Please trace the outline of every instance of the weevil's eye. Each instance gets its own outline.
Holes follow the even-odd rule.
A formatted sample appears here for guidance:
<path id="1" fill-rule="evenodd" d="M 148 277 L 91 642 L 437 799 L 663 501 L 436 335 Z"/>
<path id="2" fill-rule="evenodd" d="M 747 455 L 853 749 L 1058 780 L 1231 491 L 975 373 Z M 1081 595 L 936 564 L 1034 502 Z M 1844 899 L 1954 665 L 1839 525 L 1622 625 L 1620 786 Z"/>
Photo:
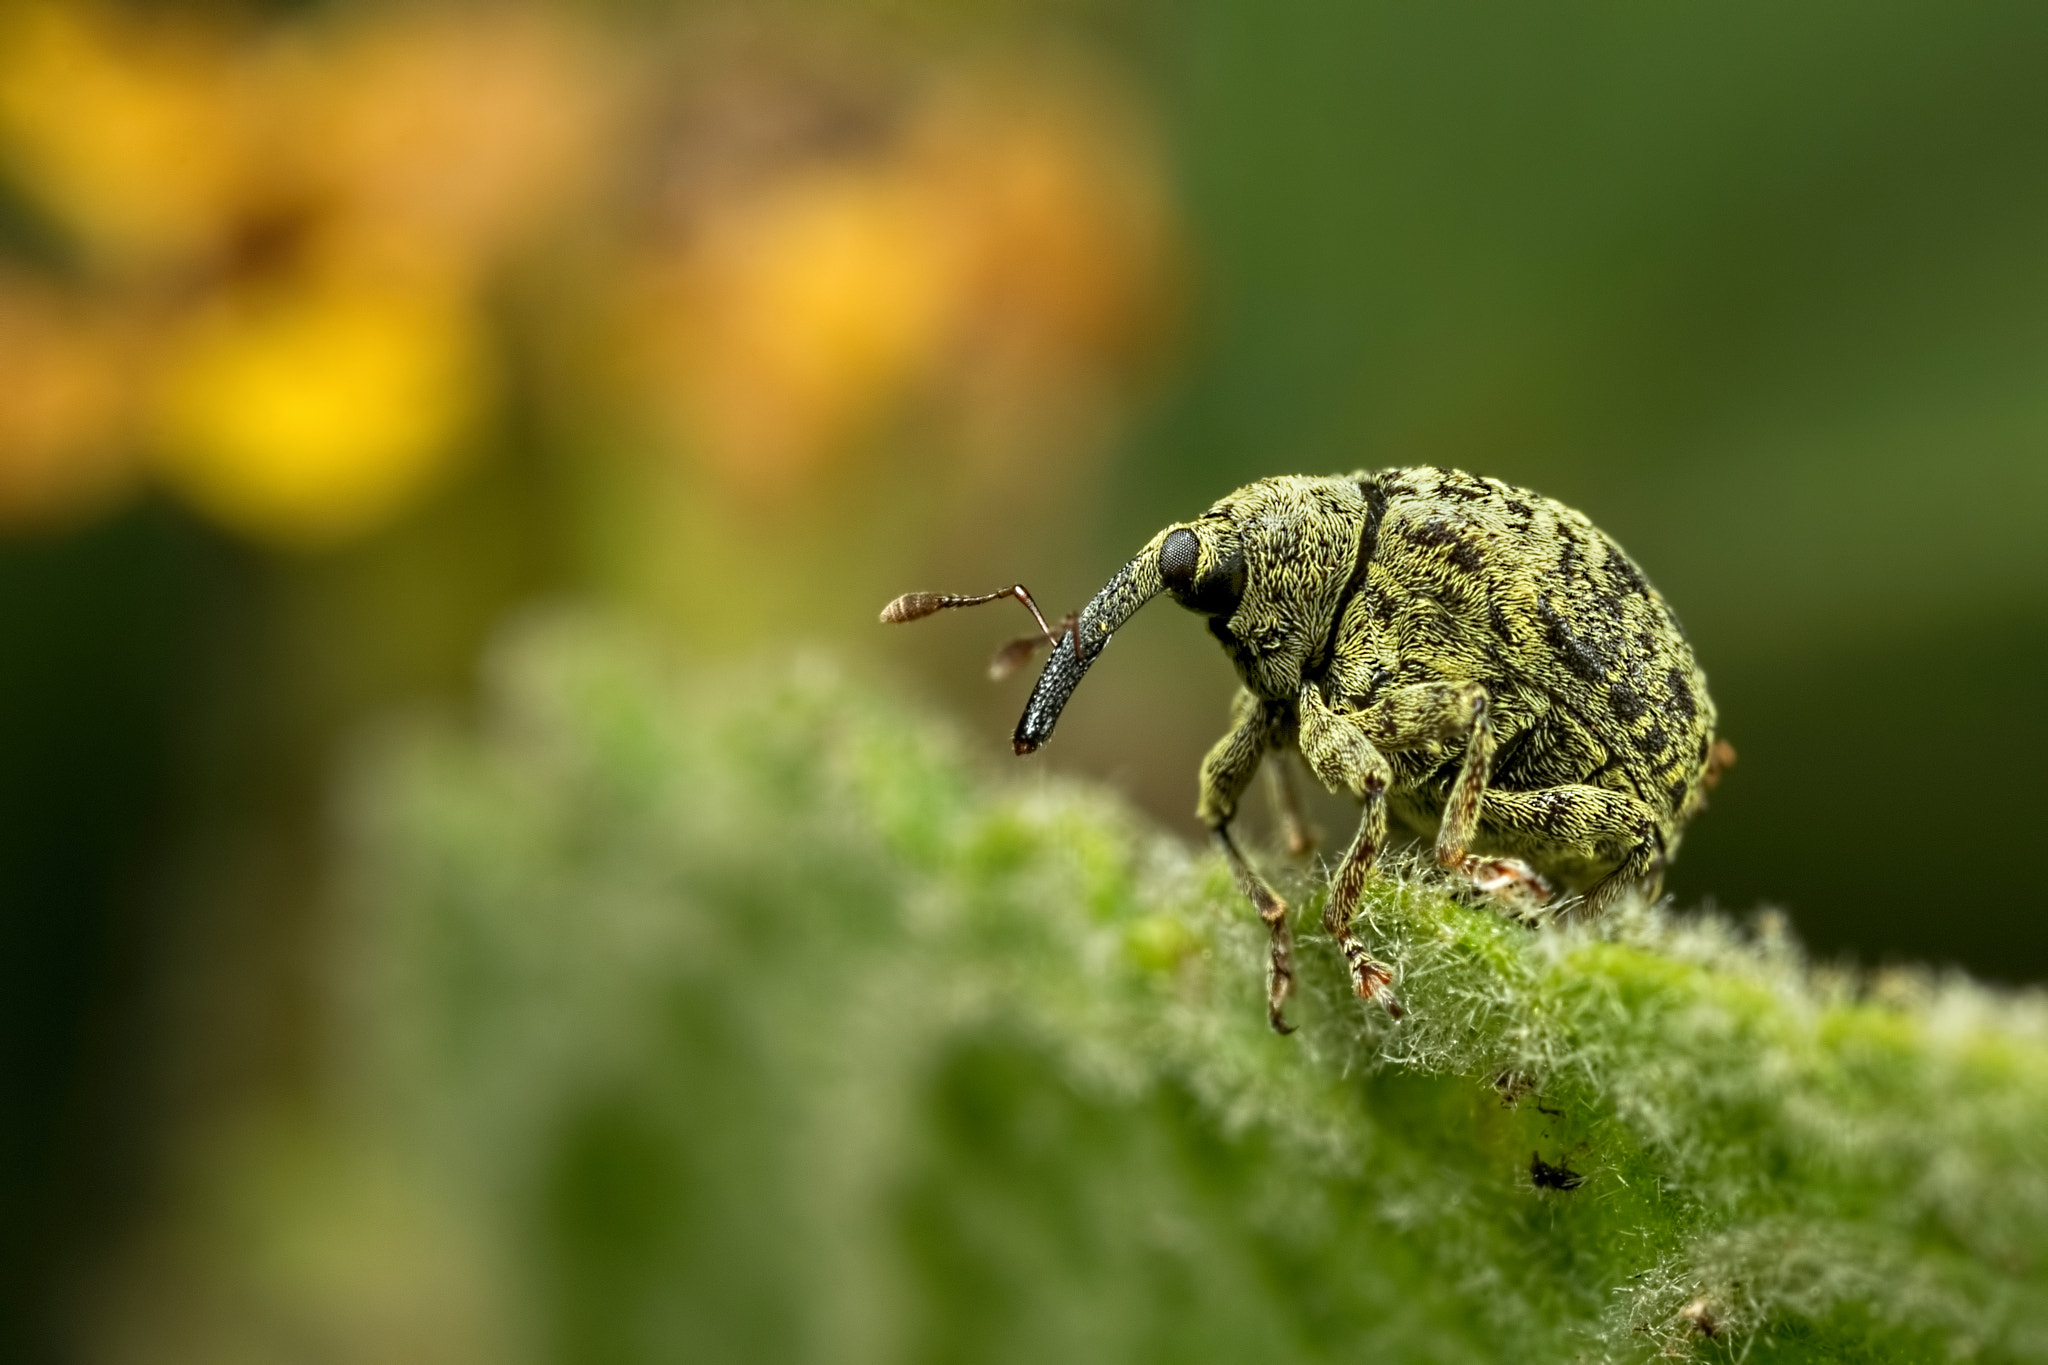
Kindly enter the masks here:
<path id="1" fill-rule="evenodd" d="M 1159 551 L 1159 568 L 1166 587 L 1177 591 L 1184 589 L 1192 583 L 1199 557 L 1200 543 L 1195 534 L 1184 528 L 1171 532 Z"/>

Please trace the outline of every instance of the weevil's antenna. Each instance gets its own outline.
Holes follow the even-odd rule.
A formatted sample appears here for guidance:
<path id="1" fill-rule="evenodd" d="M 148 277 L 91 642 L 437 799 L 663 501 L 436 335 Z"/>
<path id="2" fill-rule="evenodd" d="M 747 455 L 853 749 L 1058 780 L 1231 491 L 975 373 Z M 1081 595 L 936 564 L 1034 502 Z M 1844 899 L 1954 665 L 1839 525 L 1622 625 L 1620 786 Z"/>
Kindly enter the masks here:
<path id="1" fill-rule="evenodd" d="M 1028 659 L 1041 644 L 1057 648 L 1062 634 L 1073 635 L 1078 649 L 1077 614 L 1069 613 L 1056 627 L 1049 624 L 1027 588 L 1020 583 L 986 595 L 970 596 L 918 592 L 906 593 L 887 604 L 880 614 L 880 622 L 892 624 L 909 622 L 947 609 L 975 606 L 1006 598 L 1013 598 L 1025 606 L 1039 626 L 1040 636 L 1027 636 L 1008 642 L 997 651 L 990 664 L 990 677 L 999 679 L 1007 675 Z"/>

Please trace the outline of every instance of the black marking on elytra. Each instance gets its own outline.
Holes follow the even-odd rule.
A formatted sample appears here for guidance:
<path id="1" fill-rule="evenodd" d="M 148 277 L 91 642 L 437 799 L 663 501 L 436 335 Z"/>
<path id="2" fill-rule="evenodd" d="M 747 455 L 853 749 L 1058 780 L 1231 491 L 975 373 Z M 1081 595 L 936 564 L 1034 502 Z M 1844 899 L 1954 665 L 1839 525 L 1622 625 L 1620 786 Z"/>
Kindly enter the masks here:
<path id="1" fill-rule="evenodd" d="M 1477 573 L 1482 566 L 1483 556 L 1478 546 L 1439 516 L 1433 515 L 1419 523 L 1410 523 L 1403 528 L 1403 536 L 1410 543 L 1418 546 L 1446 549 L 1451 563 L 1466 573 Z"/>
<path id="2" fill-rule="evenodd" d="M 1580 575 L 1579 553 L 1577 543 L 1570 539 L 1564 539 L 1555 570 L 1561 580 L 1567 583 L 1574 582 Z"/>
<path id="3" fill-rule="evenodd" d="M 1638 570 L 1629 559 L 1614 546 L 1609 544 L 1604 568 L 1609 576 L 1631 593 L 1640 596 L 1647 596 L 1647 584 Z"/>
<path id="4" fill-rule="evenodd" d="M 1669 747 L 1670 742 L 1668 733 L 1661 723 L 1653 722 L 1651 726 L 1633 737 L 1633 743 L 1637 750 L 1647 756 L 1654 756 L 1661 753 Z"/>
<path id="5" fill-rule="evenodd" d="M 1489 596 L 1487 601 L 1488 619 L 1490 627 L 1499 639 L 1511 647 L 1517 644 L 1512 628 L 1505 611 L 1498 599 Z"/>
<path id="6" fill-rule="evenodd" d="M 1697 715 L 1696 701 L 1686 676 L 1680 669 L 1673 667 L 1666 674 L 1666 683 L 1668 703 L 1672 711 L 1682 724 L 1690 727 Z"/>
<path id="7" fill-rule="evenodd" d="M 1617 681 L 1610 686 L 1609 697 L 1615 715 L 1625 723 L 1635 721 L 1647 712 L 1647 706 L 1642 696 L 1635 689 L 1624 682 Z"/>
<path id="8" fill-rule="evenodd" d="M 1441 496 L 1465 502 L 1490 501 L 1495 494 L 1479 480 L 1467 478 L 1457 479 L 1446 477 L 1438 486 L 1437 493 Z"/>
<path id="9" fill-rule="evenodd" d="M 1683 807 L 1689 788 L 1689 782 L 1682 778 L 1673 782 L 1669 790 L 1669 804 L 1671 809 L 1675 811 Z"/>
<path id="10" fill-rule="evenodd" d="M 1539 594 L 1537 604 L 1538 615 L 1545 625 L 1547 639 L 1569 670 L 1584 681 L 1599 682 L 1606 678 L 1609 664 L 1586 640 L 1582 639 L 1553 607 L 1547 594 Z"/>

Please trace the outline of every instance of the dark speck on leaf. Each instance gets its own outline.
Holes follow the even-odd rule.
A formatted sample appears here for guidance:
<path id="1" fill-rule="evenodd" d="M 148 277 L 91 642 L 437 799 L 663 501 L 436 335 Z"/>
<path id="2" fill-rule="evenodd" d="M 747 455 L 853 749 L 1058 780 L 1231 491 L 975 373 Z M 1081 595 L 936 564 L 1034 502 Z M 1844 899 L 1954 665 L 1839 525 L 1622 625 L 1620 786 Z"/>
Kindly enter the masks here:
<path id="1" fill-rule="evenodd" d="M 1532 1182 L 1537 1188 L 1564 1191 L 1576 1190 L 1584 1183 L 1584 1176 L 1563 1165 L 1554 1165 L 1543 1161 L 1539 1153 L 1533 1153 L 1529 1169 Z"/>

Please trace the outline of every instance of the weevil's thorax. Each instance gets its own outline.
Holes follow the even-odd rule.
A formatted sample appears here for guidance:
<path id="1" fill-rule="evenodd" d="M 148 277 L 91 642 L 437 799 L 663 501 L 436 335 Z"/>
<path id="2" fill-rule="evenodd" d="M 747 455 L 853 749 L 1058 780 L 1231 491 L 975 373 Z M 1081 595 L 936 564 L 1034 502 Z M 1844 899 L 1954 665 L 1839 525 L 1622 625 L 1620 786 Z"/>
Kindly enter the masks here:
<path id="1" fill-rule="evenodd" d="M 1209 617 L 1209 629 L 1224 646 L 1248 690 L 1264 698 L 1289 701 L 1297 695 L 1305 671 L 1324 649 L 1353 565 L 1367 504 L 1355 480 L 1287 475 L 1250 484 L 1230 494 L 1196 520 L 1164 532 L 1159 559 L 1167 590 L 1180 604 Z"/>

